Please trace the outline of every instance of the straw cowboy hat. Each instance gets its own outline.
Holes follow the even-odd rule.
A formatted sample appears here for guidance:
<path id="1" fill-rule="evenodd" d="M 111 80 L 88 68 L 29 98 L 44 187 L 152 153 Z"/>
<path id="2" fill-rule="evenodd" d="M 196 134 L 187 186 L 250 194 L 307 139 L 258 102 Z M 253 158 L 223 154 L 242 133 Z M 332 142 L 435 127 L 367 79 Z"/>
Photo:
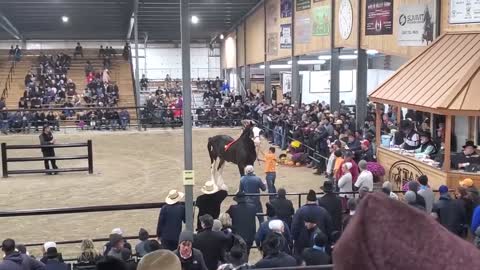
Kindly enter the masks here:
<path id="1" fill-rule="evenodd" d="M 166 203 L 170 205 L 174 204 L 178 202 L 183 199 L 183 198 L 185 194 L 174 189 L 174 190 L 169 191 L 168 195 L 165 200 Z"/>
<path id="2" fill-rule="evenodd" d="M 172 252 L 168 250 L 158 250 L 144 256 L 140 261 L 138 265 L 138 270 L 155 270 L 159 269 L 170 270 L 181 270 L 181 264 L 179 258 Z"/>
<path id="3" fill-rule="evenodd" d="M 205 194 L 213 194 L 220 190 L 219 189 L 217 185 L 212 181 L 208 181 L 203 185 L 205 186 L 201 187 L 201 192 Z"/>

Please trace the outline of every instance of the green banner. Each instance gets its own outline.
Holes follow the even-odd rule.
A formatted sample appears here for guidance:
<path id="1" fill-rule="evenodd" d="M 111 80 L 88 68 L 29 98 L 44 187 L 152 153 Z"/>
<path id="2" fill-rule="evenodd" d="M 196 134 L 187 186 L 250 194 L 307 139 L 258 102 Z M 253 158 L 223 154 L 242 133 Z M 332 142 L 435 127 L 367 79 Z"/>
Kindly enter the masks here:
<path id="1" fill-rule="evenodd" d="M 313 16 L 313 26 L 312 35 L 315 36 L 328 36 L 330 35 L 331 27 L 331 7 L 327 5 L 325 6 L 321 6 L 314 9 Z"/>

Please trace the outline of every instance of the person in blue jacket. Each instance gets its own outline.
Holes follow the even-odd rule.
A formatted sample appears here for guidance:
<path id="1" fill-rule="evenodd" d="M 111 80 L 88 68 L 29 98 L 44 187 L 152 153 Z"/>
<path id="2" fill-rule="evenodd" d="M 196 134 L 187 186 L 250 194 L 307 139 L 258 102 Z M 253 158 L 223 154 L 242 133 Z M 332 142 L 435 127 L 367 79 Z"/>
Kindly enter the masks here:
<path id="1" fill-rule="evenodd" d="M 180 202 L 184 198 L 184 193 L 180 192 L 176 190 L 171 190 L 168 195 L 165 201 L 166 205 L 162 207 L 160 213 L 157 228 L 157 236 L 160 241 L 165 248 L 173 251 L 178 248 L 178 242 L 179 236 L 182 230 L 182 222 L 185 223 L 185 208 L 184 204 Z"/>

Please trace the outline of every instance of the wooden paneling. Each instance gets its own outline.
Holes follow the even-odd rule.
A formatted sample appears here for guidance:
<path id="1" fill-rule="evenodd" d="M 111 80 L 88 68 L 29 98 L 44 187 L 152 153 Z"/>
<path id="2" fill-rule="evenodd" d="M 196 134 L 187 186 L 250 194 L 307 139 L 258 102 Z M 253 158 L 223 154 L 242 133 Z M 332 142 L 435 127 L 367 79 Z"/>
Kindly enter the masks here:
<path id="1" fill-rule="evenodd" d="M 238 66 L 244 66 L 245 64 L 245 30 L 244 23 L 241 23 L 237 29 L 237 62 Z"/>
<path id="2" fill-rule="evenodd" d="M 276 35 L 277 41 L 276 45 L 277 47 L 277 51 L 275 54 L 271 54 L 267 53 L 267 60 L 270 61 L 285 58 L 291 56 L 291 48 L 280 48 L 280 40 L 281 24 L 291 24 L 292 22 L 291 17 L 285 18 L 281 18 L 280 13 L 280 6 L 281 0 L 267 0 L 265 6 L 266 4 L 266 29 L 267 37 L 270 35 Z"/>
<path id="3" fill-rule="evenodd" d="M 259 90 L 261 91 L 259 92 L 264 92 L 264 88 L 265 88 L 264 82 L 251 82 L 251 92 L 254 94 L 256 94 L 258 89 Z"/>
<path id="4" fill-rule="evenodd" d="M 472 179 L 474 182 L 474 186 L 478 187 L 480 184 L 480 173 L 468 173 L 457 171 L 453 171 L 448 173 L 447 178 L 447 185 L 450 189 L 455 188 L 459 186 L 459 181 L 464 180 L 462 179 L 468 178 Z"/>
<path id="5" fill-rule="evenodd" d="M 377 160 L 384 168 L 386 173 L 384 179 L 390 181 L 394 186 L 393 190 L 401 190 L 401 183 L 398 181 L 407 179 L 416 180 L 417 177 L 423 174 L 428 176 L 429 180 L 429 185 L 434 189 L 438 189 L 439 185 L 447 185 L 447 173 L 423 163 L 415 158 L 406 156 L 386 149 L 382 147 L 377 147 Z"/>
<path id="6" fill-rule="evenodd" d="M 407 4 L 420 4 L 425 1 L 419 0 L 394 0 L 393 3 L 394 4 L 393 11 L 394 18 L 393 21 L 393 34 L 391 35 L 365 36 L 365 31 L 366 5 L 366 0 L 362 0 L 362 20 L 361 35 L 362 33 L 361 42 L 361 47 L 365 49 L 373 49 L 386 54 L 400 56 L 409 58 L 414 56 L 418 54 L 423 51 L 427 47 L 399 46 L 397 40 L 398 28 L 398 24 L 400 13 L 399 11 L 400 5 Z M 438 22 L 438 18 L 436 21 Z"/>
<path id="7" fill-rule="evenodd" d="M 298 43 L 298 40 L 294 40 L 295 44 L 294 45 L 294 54 L 297 56 L 312 53 L 326 51 L 330 50 L 330 35 L 326 36 L 311 36 L 310 42 L 306 43 Z M 322 1 L 314 3 L 312 1 L 312 8 L 308 10 L 299 11 L 295 11 L 295 21 L 298 21 L 299 18 L 305 17 L 309 17 L 312 25 L 313 25 L 313 13 L 315 8 L 320 6 L 329 5 L 331 6 L 331 1 Z M 295 31 L 298 31 L 298 29 L 294 22 Z"/>
<path id="8" fill-rule="evenodd" d="M 353 20 L 352 31 L 348 39 L 344 40 L 341 36 L 339 30 L 339 10 L 341 1 L 337 0 L 335 3 L 334 24 L 335 22 L 335 47 L 357 48 L 358 28 L 358 11 L 359 5 L 357 0 L 350 0 L 352 7 L 353 12 L 352 17 L 353 15 Z M 361 2 L 364 3 L 365 0 Z"/>
<path id="9" fill-rule="evenodd" d="M 440 27 L 441 33 L 450 32 L 471 31 L 480 31 L 480 24 L 450 24 L 449 22 L 450 4 L 450 0 L 441 0 L 442 5 L 441 10 L 441 25 Z"/>
<path id="10" fill-rule="evenodd" d="M 234 32 L 226 36 L 222 43 L 221 57 L 222 61 L 222 67 L 223 69 L 227 69 L 236 68 L 236 33 Z"/>
<path id="11" fill-rule="evenodd" d="M 265 53 L 265 26 L 264 5 L 261 5 L 251 16 L 247 18 L 246 23 L 246 57 L 247 65 L 252 64 L 256 64 L 262 62 L 264 62 L 265 58 L 264 51 Z"/>

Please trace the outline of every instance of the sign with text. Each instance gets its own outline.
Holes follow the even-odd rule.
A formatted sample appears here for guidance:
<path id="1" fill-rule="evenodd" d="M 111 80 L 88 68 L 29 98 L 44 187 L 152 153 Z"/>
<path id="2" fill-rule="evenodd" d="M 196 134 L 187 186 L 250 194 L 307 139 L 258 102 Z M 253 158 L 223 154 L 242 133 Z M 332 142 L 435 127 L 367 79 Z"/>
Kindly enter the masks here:
<path id="1" fill-rule="evenodd" d="M 317 36 L 328 36 L 330 35 L 331 23 L 330 14 L 331 16 L 331 11 L 330 6 L 321 6 L 314 9 L 313 18 L 313 26 L 312 35 Z"/>
<path id="2" fill-rule="evenodd" d="M 311 18 L 308 16 L 303 15 L 301 16 L 295 16 L 295 33 L 294 31 L 295 38 L 295 42 L 298 44 L 306 44 L 310 42 L 311 40 L 312 33 L 312 29 Z"/>
<path id="3" fill-rule="evenodd" d="M 480 1 L 476 0 L 450 0 L 449 22 L 452 24 L 461 24 L 476 23 L 480 23 Z"/>
<path id="4" fill-rule="evenodd" d="M 415 181 L 419 176 L 423 175 L 422 171 L 414 164 L 407 161 L 396 161 L 391 167 L 389 171 L 389 176 L 388 180 L 395 184 L 397 190 L 401 190 L 403 186 L 407 183 L 411 181 Z"/>
<path id="5" fill-rule="evenodd" d="M 192 170 L 184 170 L 183 173 L 183 184 L 186 185 L 192 185 L 192 187 L 195 183 L 194 178 L 194 171 Z"/>
<path id="6" fill-rule="evenodd" d="M 292 42 L 291 29 L 292 25 L 290 24 L 283 24 L 279 27 L 281 28 L 280 33 L 280 48 L 283 49 L 287 49 L 292 47 Z"/>
<path id="7" fill-rule="evenodd" d="M 280 15 L 281 18 L 287 18 L 292 16 L 292 1 L 294 0 L 281 0 L 281 4 Z"/>
<path id="8" fill-rule="evenodd" d="M 310 9 L 311 7 L 311 0 L 296 0 L 296 11 L 300 11 Z"/>
<path id="9" fill-rule="evenodd" d="M 436 21 L 435 14 L 435 1 L 431 1 L 424 4 L 418 5 L 400 5 L 399 12 L 400 12 L 399 19 L 397 23 L 398 29 L 397 38 L 399 46 L 426 46 L 435 40 L 435 25 Z"/>
<path id="10" fill-rule="evenodd" d="M 365 35 L 389 35 L 393 33 L 393 0 L 367 0 L 366 3 L 366 29 Z"/>

